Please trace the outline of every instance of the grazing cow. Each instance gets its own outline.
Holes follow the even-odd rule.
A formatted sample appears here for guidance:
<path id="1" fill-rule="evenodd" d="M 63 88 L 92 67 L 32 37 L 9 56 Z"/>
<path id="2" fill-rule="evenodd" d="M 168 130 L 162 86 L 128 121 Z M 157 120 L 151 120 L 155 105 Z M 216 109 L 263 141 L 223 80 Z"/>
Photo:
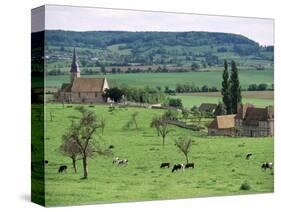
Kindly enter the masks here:
<path id="1" fill-rule="evenodd" d="M 272 169 L 273 167 L 273 163 L 271 162 L 266 162 L 262 164 L 261 167 L 261 168 L 265 170 L 268 169 Z"/>
<path id="2" fill-rule="evenodd" d="M 194 163 L 187 163 L 185 166 L 185 168 L 193 168 L 194 170 Z"/>
<path id="3" fill-rule="evenodd" d="M 66 172 L 67 168 L 67 166 L 65 165 L 61 165 L 58 170 L 58 173 Z"/>
<path id="4" fill-rule="evenodd" d="M 246 156 L 247 161 L 248 160 L 252 158 L 253 154 L 252 153 L 248 153 Z"/>
<path id="5" fill-rule="evenodd" d="M 108 145 L 110 146 L 107 148 L 112 149 L 114 148 L 114 145 Z"/>
<path id="6" fill-rule="evenodd" d="M 128 164 L 128 160 L 127 159 L 124 159 L 120 160 L 116 163 L 119 165 L 127 165 Z"/>
<path id="7" fill-rule="evenodd" d="M 184 166 L 185 168 L 184 164 L 175 164 L 172 170 L 172 173 L 178 170 L 182 169 L 184 172 Z"/>
<path id="8" fill-rule="evenodd" d="M 166 168 L 164 167 L 170 168 L 170 163 L 168 162 L 164 162 L 166 163 L 161 163 L 160 168 Z"/>
<path id="9" fill-rule="evenodd" d="M 127 165 L 128 164 L 128 160 L 126 159 L 119 159 L 118 157 L 114 159 L 112 163 L 115 164 L 115 163 L 119 165 Z"/>

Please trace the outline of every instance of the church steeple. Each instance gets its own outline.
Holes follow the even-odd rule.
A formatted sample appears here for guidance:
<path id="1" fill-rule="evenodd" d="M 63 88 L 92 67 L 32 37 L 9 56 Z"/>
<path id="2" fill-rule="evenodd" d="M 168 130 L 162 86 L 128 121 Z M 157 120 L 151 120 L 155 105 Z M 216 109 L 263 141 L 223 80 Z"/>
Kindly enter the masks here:
<path id="1" fill-rule="evenodd" d="M 73 52 L 72 63 L 70 73 L 71 71 L 71 82 L 75 79 L 80 77 L 80 71 L 79 66 L 77 62 L 77 56 L 75 48 L 74 48 Z"/>

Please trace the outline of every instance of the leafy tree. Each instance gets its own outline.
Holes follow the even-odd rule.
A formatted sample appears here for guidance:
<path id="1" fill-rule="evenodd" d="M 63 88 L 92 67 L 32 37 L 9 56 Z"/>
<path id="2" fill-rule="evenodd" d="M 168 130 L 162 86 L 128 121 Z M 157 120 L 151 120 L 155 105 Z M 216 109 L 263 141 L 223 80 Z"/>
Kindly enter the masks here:
<path id="1" fill-rule="evenodd" d="M 200 67 L 198 63 L 194 62 L 193 62 L 191 66 L 191 69 L 194 71 L 198 70 Z"/>
<path id="2" fill-rule="evenodd" d="M 186 161 L 187 164 L 189 160 L 188 156 L 192 142 L 193 142 L 193 140 L 188 138 L 180 138 L 182 137 L 178 138 L 179 139 L 175 141 L 175 144 L 179 151 L 183 153 L 185 157 Z"/>
<path id="3" fill-rule="evenodd" d="M 232 104 L 231 100 L 230 85 L 229 74 L 228 69 L 228 65 L 226 60 L 224 60 L 224 69 L 222 77 L 223 78 L 222 85 L 222 89 L 221 91 L 223 103 L 224 104 L 226 108 L 227 114 L 231 114 L 232 112 Z"/>
<path id="4" fill-rule="evenodd" d="M 103 97 L 107 99 L 108 98 L 112 99 L 115 102 L 120 102 L 124 94 L 124 93 L 121 88 L 120 90 L 118 87 L 112 87 L 114 88 L 105 89 L 105 92 L 103 93 Z"/>
<path id="5" fill-rule="evenodd" d="M 168 109 L 163 115 L 163 119 L 172 120 L 177 120 L 178 118 L 178 114 L 177 110 L 173 109 Z"/>
<path id="6" fill-rule="evenodd" d="M 83 107 L 78 107 L 77 109 L 82 115 L 78 122 L 73 122 L 71 126 L 68 130 L 65 135 L 65 141 L 70 141 L 76 144 L 70 147 L 75 148 L 75 152 L 79 152 L 82 158 L 83 170 L 83 179 L 88 179 L 88 159 L 93 157 L 97 155 L 105 155 L 109 156 L 113 153 L 108 149 L 103 149 L 94 137 L 98 128 L 100 128 L 100 123 L 97 122 L 96 116 L 93 112 L 88 110 Z"/>
<path id="7" fill-rule="evenodd" d="M 233 60 L 231 63 L 231 69 L 230 84 L 231 100 L 232 106 L 232 110 L 231 112 L 235 114 L 237 113 L 237 106 L 242 100 L 241 92 L 241 88 L 239 80 L 238 71 L 236 64 Z"/>
<path id="8" fill-rule="evenodd" d="M 170 107 L 181 108 L 183 107 L 182 100 L 178 98 L 176 99 L 172 98 L 171 100 L 170 98 L 168 103 Z"/>
<path id="9" fill-rule="evenodd" d="M 225 105 L 221 102 L 220 101 L 214 113 L 216 116 L 221 115 L 226 115 L 227 113 L 227 111 Z"/>

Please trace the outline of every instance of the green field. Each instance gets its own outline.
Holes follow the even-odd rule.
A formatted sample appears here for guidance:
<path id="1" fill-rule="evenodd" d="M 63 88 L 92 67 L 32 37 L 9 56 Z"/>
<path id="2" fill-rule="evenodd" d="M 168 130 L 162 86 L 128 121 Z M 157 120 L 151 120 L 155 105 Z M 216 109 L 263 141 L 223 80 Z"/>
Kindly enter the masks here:
<path id="1" fill-rule="evenodd" d="M 175 73 L 142 73 L 120 74 L 111 74 L 105 75 L 109 82 L 109 86 L 121 85 L 125 85 L 137 87 L 142 87 L 147 86 L 154 87 L 159 86 L 163 88 L 168 85 L 170 88 L 174 88 L 178 83 L 182 84 L 187 83 L 202 87 L 203 85 L 214 86 L 220 89 L 221 85 L 222 71 L 213 71 L 211 72 L 197 72 Z M 240 81 L 242 88 L 247 89 L 249 85 L 255 83 L 257 84 L 262 83 L 266 83 L 270 85 L 273 83 L 273 70 L 261 71 L 253 71 L 241 70 L 239 74 Z M 69 82 L 70 78 L 69 75 L 65 75 L 61 76 L 48 76 L 46 80 L 46 87 L 60 87 L 62 83 Z M 84 77 L 101 77 L 101 75 L 96 76 L 81 76 Z"/>
<path id="2" fill-rule="evenodd" d="M 155 129 L 149 128 L 150 119 L 156 114 L 162 114 L 164 110 L 159 110 L 135 108 L 120 108 L 113 112 L 108 112 L 108 106 L 97 106 L 89 109 L 94 110 L 98 117 L 102 117 L 107 121 L 104 136 L 99 132 L 98 140 L 106 146 L 114 144 L 114 157 L 125 158 L 129 160 L 128 166 L 124 167 L 111 164 L 113 158 L 97 157 L 89 161 L 89 179 L 81 181 L 82 173 L 81 161 L 79 161 L 77 175 L 71 168 L 71 159 L 61 155 L 58 149 L 62 141 L 61 137 L 70 125 L 72 119 L 76 121 L 80 114 L 73 108 L 64 107 L 60 104 L 46 104 L 46 124 L 45 159 L 50 162 L 45 168 L 46 206 L 112 202 L 135 201 L 165 199 L 220 195 L 246 194 L 264 192 L 274 192 L 274 177 L 271 170 L 264 171 L 259 167 L 263 161 L 273 161 L 273 138 L 249 138 L 209 137 L 203 132 L 197 132 L 175 127 L 173 132 L 167 136 L 167 143 L 163 148 L 161 138 L 157 136 Z M 191 147 L 189 160 L 195 163 L 195 169 L 171 173 L 171 169 L 159 169 L 161 162 L 184 163 L 184 156 L 175 148 L 174 141 L 179 136 L 186 136 L 195 140 Z M 136 111 L 140 112 L 137 118 L 140 130 L 122 130 L 123 125 L 128 121 L 129 115 Z M 63 164 L 68 165 L 69 169 L 66 173 L 58 174 L 58 167 Z M 249 182 L 251 190 L 239 190 L 240 186 L 243 182 Z M 250 160 L 246 160 L 245 157 L 250 151 L 254 157 Z M 54 119 L 50 122 L 49 111 L 53 113 Z M 41 142 L 38 137 L 35 142 Z"/>
<path id="3" fill-rule="evenodd" d="M 184 106 L 185 107 L 190 108 L 193 106 L 199 106 L 203 103 L 215 103 L 222 102 L 222 98 L 221 97 L 203 96 L 184 95 L 179 95 L 181 94 L 174 96 L 171 97 L 174 98 L 179 98 L 181 99 Z M 258 107 L 264 107 L 269 105 L 273 105 L 274 102 L 273 99 L 266 99 L 258 98 L 258 95 L 257 98 L 242 98 L 242 103 L 248 103 L 253 104 Z"/>

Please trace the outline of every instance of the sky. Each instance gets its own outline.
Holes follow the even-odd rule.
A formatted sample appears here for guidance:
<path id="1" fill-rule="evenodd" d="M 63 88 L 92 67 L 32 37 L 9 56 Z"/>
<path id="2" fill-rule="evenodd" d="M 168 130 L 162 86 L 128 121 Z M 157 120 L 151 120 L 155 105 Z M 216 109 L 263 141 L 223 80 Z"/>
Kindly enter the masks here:
<path id="1" fill-rule="evenodd" d="M 274 23 L 273 19 L 254 18 L 234 17 L 224 16 L 204 15 L 177 13 L 156 12 L 146 11 L 140 11 L 113 9 L 93 8 L 66 6 L 46 5 L 45 16 L 44 16 L 44 12 L 38 8 L 32 11 L 32 18 L 37 21 L 32 21 L 32 31 L 51 30 L 57 29 L 61 30 L 82 31 L 104 31 L 102 30 L 118 31 L 194 31 L 222 32 L 240 34 L 245 36 L 257 42 L 261 45 L 274 45 Z M 45 17 L 45 23 L 39 21 L 40 17 Z"/>

